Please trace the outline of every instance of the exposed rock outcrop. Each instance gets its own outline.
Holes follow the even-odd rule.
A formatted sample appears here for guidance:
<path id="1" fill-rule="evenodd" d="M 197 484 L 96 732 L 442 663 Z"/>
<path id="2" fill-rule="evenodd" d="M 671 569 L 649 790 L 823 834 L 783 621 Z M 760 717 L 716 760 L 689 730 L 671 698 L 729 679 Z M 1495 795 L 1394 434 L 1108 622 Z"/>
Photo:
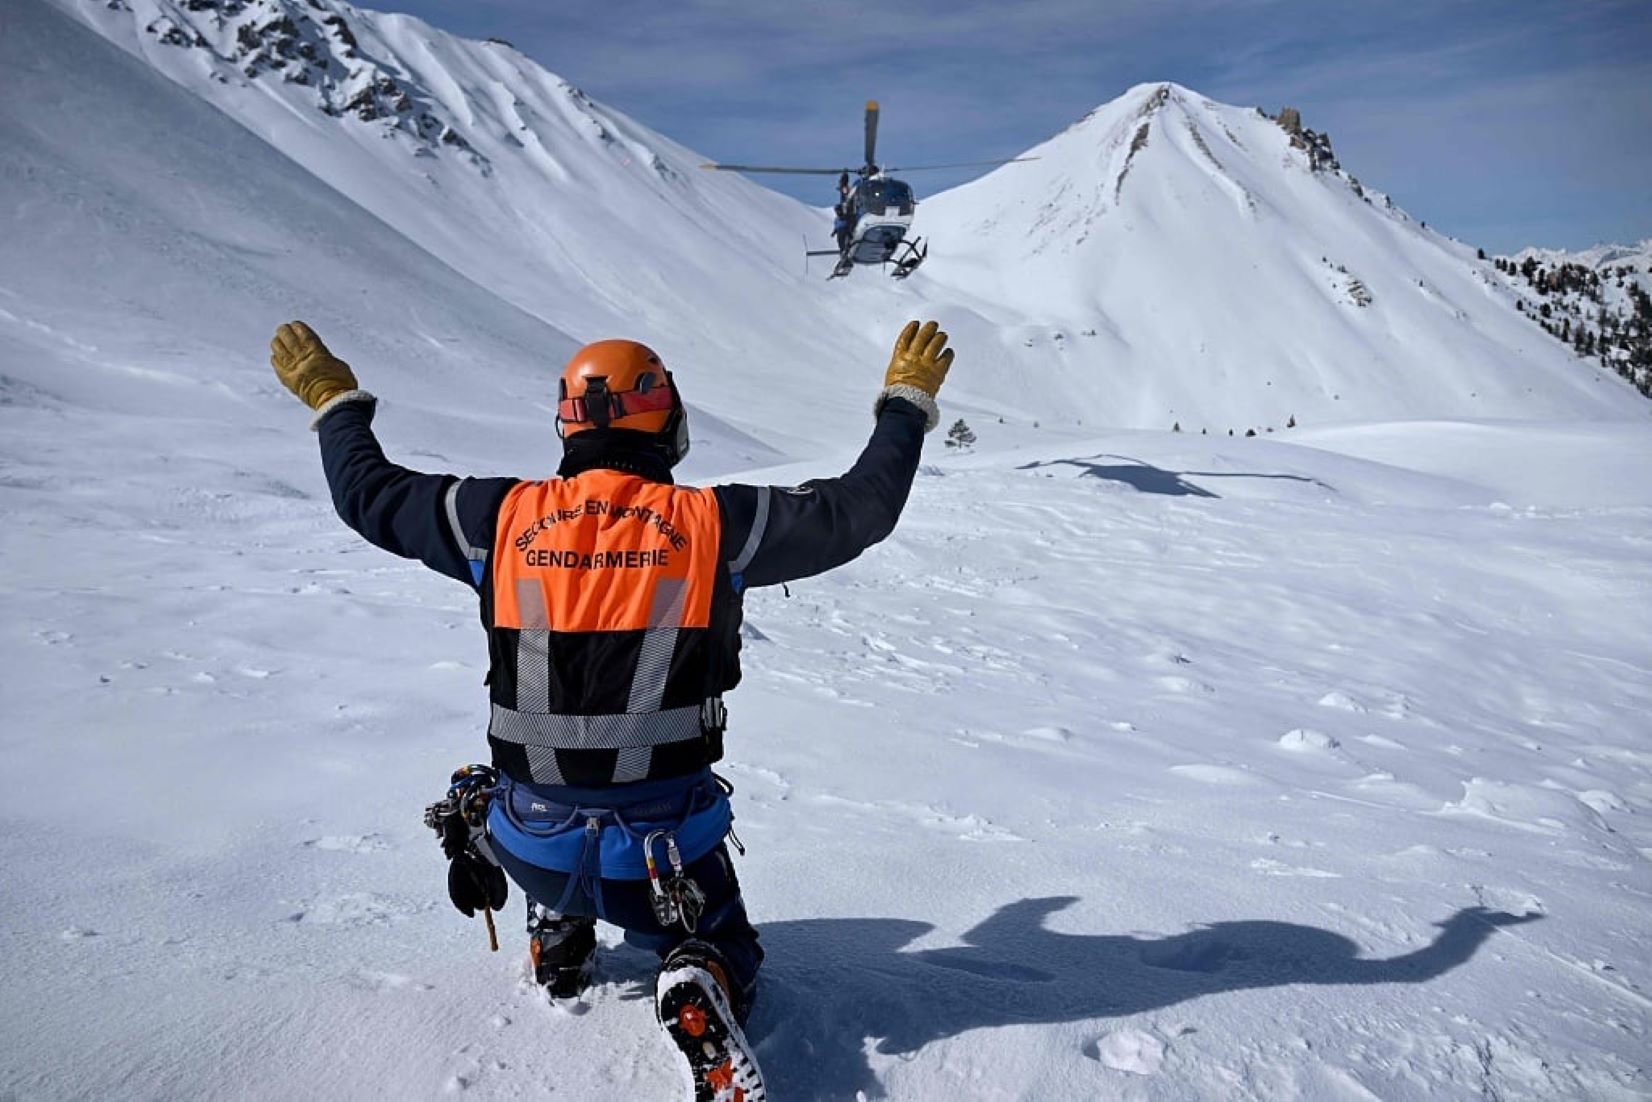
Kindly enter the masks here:
<path id="1" fill-rule="evenodd" d="M 317 110 L 334 117 L 349 117 L 385 128 L 391 135 L 412 138 L 416 155 L 429 156 L 444 150 L 459 152 L 485 173 L 490 170 L 486 158 L 474 149 L 438 103 L 419 91 L 413 81 L 389 66 L 363 57 L 345 14 L 317 0 L 161 0 L 163 13 L 143 28 L 165 46 L 207 51 L 222 70 L 218 78 L 254 81 L 272 78 L 315 89 Z"/>
<path id="2" fill-rule="evenodd" d="M 1295 107 L 1285 106 L 1275 121 L 1290 137 L 1291 144 L 1307 154 L 1311 171 L 1337 171 L 1340 166 L 1334 154 L 1329 135 L 1303 127 L 1300 112 Z"/>

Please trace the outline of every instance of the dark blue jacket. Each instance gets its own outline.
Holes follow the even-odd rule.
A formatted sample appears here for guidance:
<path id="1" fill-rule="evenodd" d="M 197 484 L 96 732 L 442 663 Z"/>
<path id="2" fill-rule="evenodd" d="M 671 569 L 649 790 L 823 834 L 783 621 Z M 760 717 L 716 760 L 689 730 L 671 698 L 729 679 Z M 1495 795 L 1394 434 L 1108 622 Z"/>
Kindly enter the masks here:
<path id="1" fill-rule="evenodd" d="M 721 561 L 739 565 L 736 589 L 777 584 L 817 574 L 850 561 L 891 532 L 903 508 L 919 462 L 926 415 L 911 402 L 892 397 L 885 402 L 869 442 L 851 469 L 841 476 L 787 488 L 732 484 L 713 487 L 722 515 Z M 372 430 L 373 401 L 346 401 L 325 414 L 318 426 L 324 468 L 336 510 L 345 523 L 377 547 L 403 557 L 416 558 L 430 568 L 474 588 L 478 585 L 458 536 L 471 547 L 492 549 L 501 502 L 518 478 L 459 478 L 453 475 L 421 473 L 389 462 Z M 448 517 L 449 489 L 457 482 L 453 520 Z M 763 522 L 755 545 L 747 545 L 760 516 Z"/>

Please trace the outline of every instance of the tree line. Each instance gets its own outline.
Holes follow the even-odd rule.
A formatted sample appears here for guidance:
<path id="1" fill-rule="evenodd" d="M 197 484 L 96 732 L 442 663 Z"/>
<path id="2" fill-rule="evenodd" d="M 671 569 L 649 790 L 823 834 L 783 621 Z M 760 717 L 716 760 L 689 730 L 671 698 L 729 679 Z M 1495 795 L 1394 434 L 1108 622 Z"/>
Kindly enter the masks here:
<path id="1" fill-rule="evenodd" d="M 1494 266 L 1520 289 L 1529 290 L 1535 301 L 1517 300 L 1517 309 L 1533 318 L 1546 332 L 1570 345 L 1578 356 L 1598 360 L 1636 387 L 1645 396 L 1652 399 L 1652 298 L 1641 284 L 1632 265 L 1624 264 L 1597 269 L 1573 262 L 1547 264 L 1530 255 L 1523 260 L 1497 257 Z"/>

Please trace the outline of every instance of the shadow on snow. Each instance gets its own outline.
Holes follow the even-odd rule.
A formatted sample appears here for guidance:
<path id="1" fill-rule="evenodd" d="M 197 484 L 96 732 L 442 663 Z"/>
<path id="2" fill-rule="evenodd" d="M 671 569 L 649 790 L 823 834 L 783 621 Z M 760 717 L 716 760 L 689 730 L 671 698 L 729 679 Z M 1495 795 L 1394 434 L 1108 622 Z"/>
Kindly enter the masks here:
<path id="1" fill-rule="evenodd" d="M 1143 493 L 1177 496 L 1216 498 L 1220 496 L 1186 479 L 1242 478 L 1293 481 L 1312 484 L 1328 490 L 1329 486 L 1317 479 L 1299 475 L 1196 471 L 1173 472 L 1124 456 L 1102 454 L 1088 457 L 1035 462 L 1019 466 L 1020 471 L 1060 466 L 1079 468 L 1080 476 L 1124 483 Z M 1103 464 L 1097 460 L 1122 460 L 1120 464 Z"/>
<path id="2" fill-rule="evenodd" d="M 818 919 L 763 924 L 759 929 L 768 954 L 759 999 L 749 1030 L 775 1097 L 837 1099 L 883 1094 L 864 1051 L 871 1038 L 882 1055 L 910 1054 L 931 1042 L 983 1027 L 1065 1022 L 1137 1014 L 1224 992 L 1297 984 L 1348 985 L 1426 982 L 1466 962 L 1497 928 L 1540 919 L 1468 907 L 1441 923 L 1432 944 L 1389 959 L 1362 959 L 1354 941 L 1325 929 L 1268 920 L 1224 922 L 1161 938 L 1061 933 L 1044 928 L 1044 918 L 1076 901 L 1072 896 L 1012 902 L 964 935 L 964 947 L 907 951 L 903 948 L 933 930 L 928 923 L 893 919 Z"/>

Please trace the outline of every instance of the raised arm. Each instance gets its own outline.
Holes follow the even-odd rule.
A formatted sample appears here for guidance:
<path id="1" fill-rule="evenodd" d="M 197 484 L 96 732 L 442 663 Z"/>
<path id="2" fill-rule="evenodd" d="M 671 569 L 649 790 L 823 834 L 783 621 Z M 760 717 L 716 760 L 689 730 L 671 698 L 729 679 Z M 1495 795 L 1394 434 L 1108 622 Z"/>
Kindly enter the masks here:
<path id="1" fill-rule="evenodd" d="M 446 576 L 476 585 L 469 554 L 472 544 L 490 547 L 498 504 L 514 479 L 460 479 L 450 474 L 427 474 L 402 467 L 387 460 L 371 426 L 376 403 L 372 395 L 358 388 L 353 372 L 301 321 L 280 326 L 272 343 L 272 363 L 282 383 L 317 413 L 312 423 L 320 438 L 323 465 L 336 510 L 345 523 L 377 547 L 402 557 L 414 558 Z"/>
<path id="2" fill-rule="evenodd" d="M 891 533 L 905 504 L 919 462 L 923 437 L 939 421 L 935 397 L 951 365 L 954 351 L 945 347 L 947 338 L 933 321 L 920 326 L 910 321 L 897 340 L 885 383 L 875 405 L 876 424 L 869 442 L 851 469 L 835 479 L 813 480 L 791 488 L 729 485 L 715 489 L 725 518 L 725 554 L 737 588 L 775 584 L 816 574 L 850 561 Z"/>

